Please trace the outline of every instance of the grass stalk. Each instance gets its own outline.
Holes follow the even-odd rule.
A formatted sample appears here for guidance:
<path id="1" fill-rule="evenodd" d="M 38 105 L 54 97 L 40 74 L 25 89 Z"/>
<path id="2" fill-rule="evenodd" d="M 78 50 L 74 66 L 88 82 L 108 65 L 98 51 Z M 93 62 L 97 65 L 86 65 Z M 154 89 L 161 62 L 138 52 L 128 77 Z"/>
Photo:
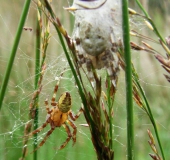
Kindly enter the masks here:
<path id="1" fill-rule="evenodd" d="M 35 72 L 34 93 L 33 93 L 29 108 L 29 119 L 30 121 L 26 124 L 25 128 L 24 137 L 24 146 L 28 146 L 26 145 L 27 143 L 29 138 L 27 135 L 30 133 L 32 125 L 32 121 L 30 120 L 33 120 L 34 125 L 33 130 L 37 129 L 38 127 L 38 120 L 39 102 L 39 96 L 41 92 L 43 84 L 42 86 L 42 82 L 43 80 L 45 69 L 46 71 L 46 65 L 45 61 L 46 57 L 46 53 L 49 42 L 50 37 L 50 33 L 48 19 L 46 19 L 45 24 L 44 30 L 42 32 L 42 18 L 40 15 L 40 8 L 38 8 L 42 6 L 38 6 L 37 26 L 36 45 Z M 37 134 L 35 134 L 34 136 L 34 140 L 33 149 L 34 147 L 33 158 L 35 160 L 37 160 L 37 150 L 36 152 L 37 146 Z M 23 147 L 23 149 L 22 160 L 24 159 L 26 155 L 27 147 Z M 42 58 L 41 58 L 40 57 L 40 53 L 42 53 Z M 42 43 L 42 47 L 41 45 Z M 40 62 L 40 58 L 41 60 Z"/>
<path id="2" fill-rule="evenodd" d="M 146 97 L 142 87 L 141 86 L 139 82 L 139 78 L 136 72 L 134 67 L 133 66 L 132 64 L 132 73 L 134 89 L 133 92 L 134 90 L 134 99 L 137 103 L 144 111 L 148 116 L 153 126 L 157 140 L 162 156 L 163 160 L 165 160 L 165 158 L 163 150 L 159 136 L 158 131 L 155 120 L 153 115 L 148 101 Z"/>
<path id="3" fill-rule="evenodd" d="M 125 59 L 126 68 L 125 66 L 126 87 L 126 97 L 127 115 L 127 159 L 129 160 L 133 160 L 134 158 L 134 130 L 133 113 L 133 106 L 132 89 L 132 76 L 131 61 L 130 44 L 129 26 L 128 8 L 128 4 L 127 0 L 122 0 L 122 7 L 123 31 L 124 47 Z"/>
<path id="4" fill-rule="evenodd" d="M 156 124 L 155 120 L 150 107 L 149 102 L 148 102 L 144 92 L 142 88 L 139 83 L 139 80 L 135 78 L 138 78 L 134 76 L 135 82 L 136 83 L 138 88 L 139 88 L 140 92 L 141 93 L 145 103 L 147 110 L 146 111 L 149 117 L 154 129 L 155 133 L 158 143 L 162 156 L 163 160 L 165 160 L 165 158 L 163 150 L 159 136 L 158 130 Z"/>
<path id="5" fill-rule="evenodd" d="M 143 12 L 145 16 L 145 17 L 149 22 L 152 26 L 153 28 L 153 30 L 155 33 L 160 39 L 164 44 L 166 44 L 164 39 L 163 39 L 161 35 L 157 29 L 155 25 L 149 15 L 143 7 L 141 3 L 140 4 L 139 0 L 135 0 L 139 7 Z"/>
<path id="6" fill-rule="evenodd" d="M 112 131 L 112 126 L 113 122 L 112 124 L 113 120 L 112 111 L 113 107 L 112 109 L 113 105 L 111 103 L 112 101 L 111 100 L 110 91 L 111 87 L 111 83 L 109 82 L 111 82 L 109 78 L 108 82 L 108 86 L 107 93 L 108 101 L 109 115 L 109 124 L 110 138 L 111 140 L 110 144 L 110 148 L 112 148 L 113 144 L 112 145 L 113 136 L 112 138 L 113 133 L 112 135 L 113 129 Z"/>
<path id="7" fill-rule="evenodd" d="M 40 74 L 40 61 L 41 45 L 41 28 L 42 30 L 39 17 L 39 13 L 41 13 L 41 11 L 38 6 L 38 12 L 36 26 L 36 43 L 35 54 L 36 52 L 35 61 L 35 85 L 34 83 L 35 92 L 38 88 L 38 82 Z M 38 127 L 38 116 L 39 110 L 38 106 L 36 106 L 35 111 L 34 125 L 32 126 L 34 126 L 33 128 L 35 131 Z M 34 134 L 34 143 L 33 145 L 34 151 L 37 147 L 37 134 Z M 33 159 L 36 160 L 37 160 L 37 151 L 33 152 Z M 37 98 L 37 103 L 38 105 L 39 98 Z"/>
<path id="8" fill-rule="evenodd" d="M 12 48 L 10 55 L 10 56 L 7 67 L 3 81 L 1 86 L 0 95 L 0 111 L 2 106 L 2 105 L 5 94 L 9 79 L 13 64 L 16 54 L 16 53 L 20 39 L 22 32 L 25 22 L 29 8 L 31 0 L 26 0 L 25 4 L 24 5 L 23 10 L 21 14 L 21 16 L 17 30 L 16 34 Z"/>
<path id="9" fill-rule="evenodd" d="M 107 103 L 108 109 L 109 115 L 108 113 L 109 125 L 109 130 L 110 134 L 109 132 L 110 138 L 109 136 L 110 140 L 110 141 L 109 145 L 111 149 L 113 146 L 113 128 L 112 130 L 113 126 L 112 128 L 113 122 L 113 108 L 114 96 L 113 98 L 111 94 L 112 90 L 112 86 L 111 83 L 110 78 L 111 77 L 107 76 L 107 85 L 108 83 L 107 90 Z"/>
<path id="10" fill-rule="evenodd" d="M 157 140 L 162 156 L 163 160 L 165 160 L 165 158 L 163 150 L 159 136 L 158 131 L 154 117 L 152 113 L 151 109 L 144 92 L 140 84 L 139 85 L 139 80 L 137 74 L 136 76 L 136 72 L 134 70 L 133 72 L 135 72 L 135 73 L 133 73 L 133 79 L 136 85 L 139 90 L 139 91 L 141 94 L 143 100 L 145 104 L 143 106 L 144 111 L 146 112 L 153 126 Z M 151 25 L 153 28 L 154 33 L 159 37 L 160 41 L 166 45 L 166 43 L 157 29 L 154 23 L 147 12 L 145 10 L 141 3 L 140 4 L 139 0 L 135 0 L 139 7 L 143 12 L 145 16 L 145 17 Z M 138 14 L 138 15 L 142 16 L 139 14 Z M 143 15 L 142 17 L 144 17 Z"/>

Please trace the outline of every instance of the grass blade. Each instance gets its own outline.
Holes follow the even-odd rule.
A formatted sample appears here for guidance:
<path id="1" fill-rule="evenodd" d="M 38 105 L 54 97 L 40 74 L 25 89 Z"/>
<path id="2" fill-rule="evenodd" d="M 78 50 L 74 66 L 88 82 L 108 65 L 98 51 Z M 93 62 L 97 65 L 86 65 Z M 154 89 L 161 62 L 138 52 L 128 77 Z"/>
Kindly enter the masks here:
<path id="1" fill-rule="evenodd" d="M 16 53 L 20 39 L 24 25 L 26 19 L 30 4 L 31 0 L 27 0 L 24 5 L 23 9 L 19 23 L 16 35 L 15 37 L 13 46 L 10 54 L 10 58 L 8 62 L 7 68 L 5 74 L 2 84 L 0 92 L 0 111 L 2 106 L 2 105 L 5 94 L 9 79 L 12 68 Z"/>
<path id="2" fill-rule="evenodd" d="M 149 16 L 149 15 L 145 10 L 142 5 L 139 1 L 140 0 L 135 0 L 138 5 L 145 15 L 147 19 L 152 26 L 154 30 L 154 31 L 156 34 L 161 40 L 164 44 L 166 44 L 164 39 L 163 39 L 161 35 L 158 31 L 155 25 L 152 20 Z"/>
<path id="3" fill-rule="evenodd" d="M 38 82 L 40 74 L 40 58 L 41 48 L 40 50 L 41 46 L 41 29 L 39 17 L 38 18 L 37 16 L 36 37 L 36 46 L 35 51 L 36 55 L 35 62 L 35 85 L 34 83 L 35 87 L 35 90 L 39 89 L 38 88 Z M 34 127 L 33 130 L 36 130 L 38 127 L 38 116 L 39 110 L 38 105 L 35 109 Z M 37 147 L 37 134 L 34 134 L 34 151 Z M 33 159 L 36 160 L 37 158 L 37 152 L 36 150 L 33 154 Z M 40 9 L 38 7 L 38 13 L 41 13 Z M 39 100 L 39 96 L 37 99 L 37 104 Z M 39 14 L 37 15 L 39 16 Z"/>
<path id="4" fill-rule="evenodd" d="M 134 79 L 134 80 L 136 84 L 140 91 L 140 93 L 141 93 L 145 103 L 146 109 L 147 109 L 146 112 L 147 113 L 154 128 L 155 134 L 158 142 L 158 146 L 159 145 L 163 160 L 165 160 L 165 158 L 163 150 L 159 136 L 159 135 L 156 123 L 150 107 L 149 102 L 148 102 L 144 92 L 140 84 L 139 85 L 139 80 L 136 75 L 135 71 L 133 71 L 134 73 L 134 77 L 133 75 Z"/>
<path id="5" fill-rule="evenodd" d="M 127 0 L 122 0 L 122 6 L 123 30 L 124 47 L 125 59 L 126 68 L 125 66 L 126 85 L 126 97 L 127 115 L 127 159 L 130 160 L 134 159 L 134 133 L 133 110 L 133 106 L 132 89 L 132 76 L 131 61 L 130 44 L 129 27 L 128 7 L 128 3 Z"/>

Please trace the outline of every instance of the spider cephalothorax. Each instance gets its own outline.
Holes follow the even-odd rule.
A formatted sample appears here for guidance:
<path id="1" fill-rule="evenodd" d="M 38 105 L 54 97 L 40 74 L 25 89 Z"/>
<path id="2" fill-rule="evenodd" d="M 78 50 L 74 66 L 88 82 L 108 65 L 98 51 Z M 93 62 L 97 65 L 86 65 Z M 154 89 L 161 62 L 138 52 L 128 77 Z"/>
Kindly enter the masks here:
<path id="1" fill-rule="evenodd" d="M 76 136 L 77 130 L 75 125 L 69 118 L 69 117 L 74 121 L 77 119 L 82 111 L 82 107 L 79 111 L 78 114 L 74 116 L 71 110 L 71 104 L 72 106 L 71 100 L 71 96 L 69 92 L 64 92 L 60 97 L 57 103 L 56 101 L 55 101 L 58 88 L 58 84 L 57 84 L 54 89 L 54 91 L 53 96 L 51 100 L 51 104 L 52 108 L 50 110 L 48 100 L 45 100 L 45 103 L 47 114 L 45 123 L 40 127 L 32 132 L 28 135 L 26 136 L 31 136 L 36 133 L 38 133 L 44 129 L 49 123 L 51 127 L 51 128 L 47 133 L 43 140 L 42 141 L 39 145 L 36 150 L 44 144 L 49 136 L 50 136 L 55 129 L 56 127 L 60 127 L 62 126 L 64 127 L 66 131 L 68 136 L 66 140 L 59 148 L 60 149 L 64 148 L 70 140 L 72 137 L 73 143 L 73 145 L 76 141 Z M 73 132 L 72 135 L 68 125 L 69 125 L 73 128 Z"/>
<path id="2" fill-rule="evenodd" d="M 118 49 L 121 45 L 120 41 L 122 41 L 122 23 L 121 14 L 122 16 L 121 9 L 121 0 L 74 0 L 73 5 L 66 10 L 74 11 L 75 18 L 75 22 L 74 29 L 72 37 L 76 47 L 77 54 L 80 64 L 86 64 L 87 69 L 89 73 L 89 77 L 92 78 L 91 75 L 92 66 L 97 69 L 106 68 L 109 75 L 112 80 L 113 85 L 116 86 L 117 80 L 117 75 L 119 71 L 119 62 Z"/>

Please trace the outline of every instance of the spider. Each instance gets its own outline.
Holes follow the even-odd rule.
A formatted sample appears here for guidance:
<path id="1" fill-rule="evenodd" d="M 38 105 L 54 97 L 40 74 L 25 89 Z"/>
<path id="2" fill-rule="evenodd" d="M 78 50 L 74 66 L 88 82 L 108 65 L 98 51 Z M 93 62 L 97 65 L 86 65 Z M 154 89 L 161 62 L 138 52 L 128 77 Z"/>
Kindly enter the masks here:
<path id="1" fill-rule="evenodd" d="M 75 45 L 76 50 L 78 59 L 80 66 L 85 64 L 88 72 L 89 80 L 93 81 L 92 69 L 100 69 L 105 68 L 107 71 L 109 76 L 112 81 L 112 84 L 116 87 L 119 72 L 120 68 L 120 62 L 118 50 L 121 46 L 122 35 L 122 31 L 121 8 L 121 0 L 74 0 L 72 6 L 66 9 L 66 10 L 74 12 L 75 18 L 75 22 L 72 39 Z"/>
<path id="2" fill-rule="evenodd" d="M 59 147 L 59 150 L 63 149 L 68 143 L 72 137 L 73 142 L 73 146 L 74 145 L 76 141 L 76 137 L 77 129 L 75 125 L 69 118 L 69 117 L 74 121 L 78 118 L 83 110 L 82 106 L 79 111 L 76 115 L 73 115 L 71 108 L 72 104 L 71 100 L 71 96 L 69 92 L 64 92 L 60 97 L 57 103 L 56 101 L 55 101 L 59 83 L 54 87 L 53 97 L 52 95 L 51 104 L 52 108 L 50 110 L 48 99 L 45 100 L 45 104 L 47 113 L 45 124 L 44 122 L 43 125 L 37 129 L 28 134 L 27 136 L 31 136 L 42 131 L 49 123 L 51 127 L 51 128 L 47 133 L 41 142 L 38 146 L 33 152 L 40 148 L 46 141 L 55 129 L 62 126 L 64 127 L 66 132 L 67 132 L 67 138 L 63 144 Z M 72 135 L 68 125 L 69 125 L 73 128 L 73 132 Z"/>

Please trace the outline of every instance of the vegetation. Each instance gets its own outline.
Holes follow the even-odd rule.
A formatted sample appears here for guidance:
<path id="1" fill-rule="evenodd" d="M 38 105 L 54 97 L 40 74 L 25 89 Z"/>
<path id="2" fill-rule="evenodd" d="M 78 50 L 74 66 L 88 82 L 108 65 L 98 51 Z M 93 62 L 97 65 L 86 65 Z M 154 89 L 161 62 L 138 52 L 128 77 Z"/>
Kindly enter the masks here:
<path id="1" fill-rule="evenodd" d="M 130 10 L 130 21 L 131 33 L 132 63 L 126 69 L 124 62 L 128 65 L 126 57 L 127 52 L 120 50 L 122 63 L 122 68 L 130 75 L 132 67 L 132 77 L 126 79 L 127 85 L 132 80 L 132 85 L 125 87 L 124 72 L 120 75 L 118 83 L 117 92 L 112 85 L 109 78 L 104 71 L 92 71 L 95 78 L 96 87 L 93 88 L 86 75 L 86 71 L 82 70 L 77 67 L 76 58 L 74 48 L 71 44 L 69 36 L 72 32 L 74 15 L 62 9 L 68 5 L 68 1 L 52 1 L 52 7 L 44 0 L 42 4 L 32 1 L 26 20 L 17 52 L 12 58 L 14 63 L 8 60 L 10 51 L 15 52 L 13 48 L 13 43 L 20 17 L 24 5 L 22 0 L 9 6 L 7 2 L 3 2 L 0 6 L 0 13 L 1 17 L 0 21 L 1 31 L 0 35 L 1 39 L 0 47 L 1 65 L 0 70 L 1 98 L 0 103 L 2 103 L 0 114 L 0 120 L 1 124 L 0 129 L 0 159 L 47 159 L 100 159 L 125 159 L 127 154 L 129 159 L 133 159 L 134 154 L 136 159 L 143 159 L 164 160 L 168 158 L 170 144 L 167 143 L 169 126 L 168 125 L 169 111 L 168 107 L 169 101 L 168 95 L 169 89 L 169 61 L 170 47 L 169 38 L 165 39 L 167 37 L 165 21 L 168 9 L 164 7 L 164 12 L 165 20 L 157 19 L 151 14 L 152 20 L 144 7 L 136 0 L 135 6 L 130 6 L 135 10 Z M 63 128 L 57 128 L 44 145 L 37 152 L 30 153 L 35 149 L 46 133 L 49 128 L 45 129 L 44 133 L 40 133 L 30 138 L 23 136 L 28 134 L 32 129 L 42 125 L 45 121 L 46 113 L 44 104 L 44 100 L 51 97 L 53 93 L 53 89 L 60 77 L 61 73 L 64 73 L 61 79 L 57 99 L 62 92 L 69 90 L 71 92 L 73 105 L 72 110 L 76 113 L 79 108 L 84 104 L 84 112 L 76 122 L 78 131 L 76 143 L 73 148 L 71 142 L 62 150 L 56 150 L 63 142 L 67 136 Z M 130 113 L 127 112 L 126 105 L 126 98 L 128 103 L 131 95 L 126 94 L 126 87 L 130 87 L 133 91 L 134 107 Z M 131 130 L 129 128 L 127 117 L 134 116 L 130 124 Z M 11 73 L 5 72 L 7 64 Z M 8 74 L 7 79 L 4 80 L 4 74 Z M 127 139 L 134 142 L 134 144 L 127 142 Z M 102 75 L 102 80 L 98 75 Z M 2 93 L 5 95 L 4 100 Z M 161 67 L 165 68 L 165 72 Z M 7 90 L 3 89 L 7 86 Z M 164 1 L 169 6 L 168 2 Z M 123 25 L 128 25 L 127 22 Z M 21 34 L 21 27 L 19 30 Z"/>

